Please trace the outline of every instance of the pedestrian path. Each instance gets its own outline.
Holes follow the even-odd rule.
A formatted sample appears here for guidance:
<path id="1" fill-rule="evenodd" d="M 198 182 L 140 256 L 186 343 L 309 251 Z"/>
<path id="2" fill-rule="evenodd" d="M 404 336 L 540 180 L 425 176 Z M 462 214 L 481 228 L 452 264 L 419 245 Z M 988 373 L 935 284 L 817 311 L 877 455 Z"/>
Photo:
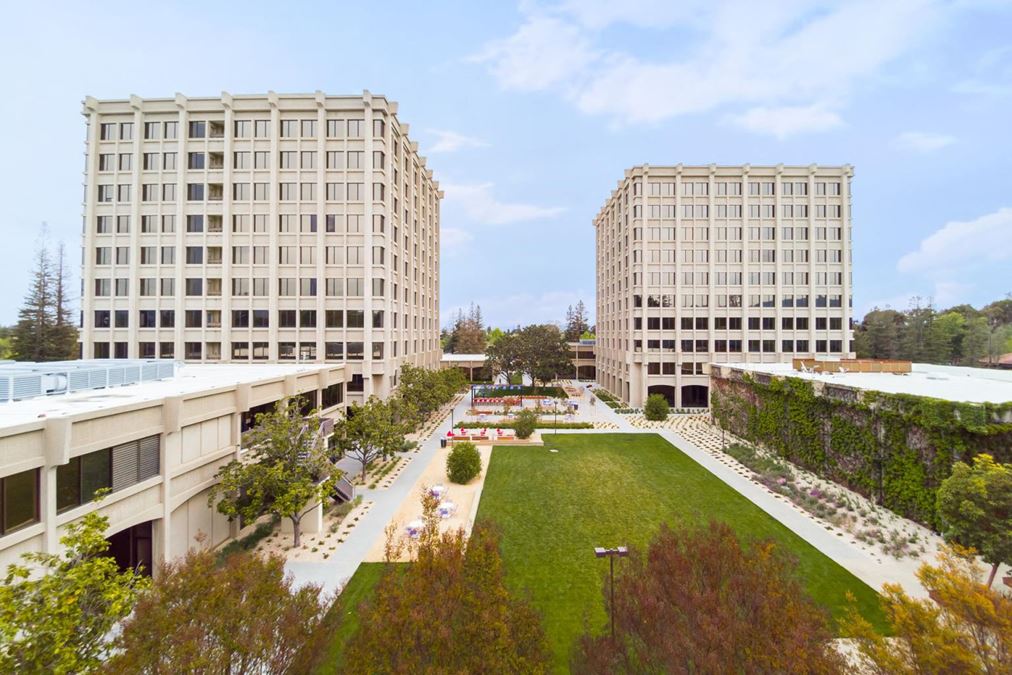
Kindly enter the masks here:
<path id="1" fill-rule="evenodd" d="M 449 430 L 452 418 L 448 415 L 436 428 L 429 437 L 421 441 L 418 451 L 390 487 L 374 490 L 359 488 L 356 492 L 366 501 L 373 501 L 373 506 L 359 521 L 332 558 L 322 562 L 290 561 L 285 564 L 286 571 L 292 573 L 296 587 L 311 583 L 320 584 L 327 593 L 339 592 L 355 572 L 375 542 L 377 537 L 382 536 L 384 528 L 398 510 L 438 449 L 441 437 Z M 454 417 L 461 420 L 470 402 L 466 396 L 454 406 Z"/>

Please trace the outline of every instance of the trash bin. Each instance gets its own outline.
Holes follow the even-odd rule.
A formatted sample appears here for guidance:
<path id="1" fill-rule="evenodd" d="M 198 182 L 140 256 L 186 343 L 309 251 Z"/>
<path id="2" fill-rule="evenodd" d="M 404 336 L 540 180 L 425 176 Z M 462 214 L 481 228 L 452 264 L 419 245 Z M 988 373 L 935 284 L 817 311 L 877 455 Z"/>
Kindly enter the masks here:
<path id="1" fill-rule="evenodd" d="M 443 436 L 440 440 L 440 444 L 441 448 L 446 448 L 447 446 L 447 438 Z"/>

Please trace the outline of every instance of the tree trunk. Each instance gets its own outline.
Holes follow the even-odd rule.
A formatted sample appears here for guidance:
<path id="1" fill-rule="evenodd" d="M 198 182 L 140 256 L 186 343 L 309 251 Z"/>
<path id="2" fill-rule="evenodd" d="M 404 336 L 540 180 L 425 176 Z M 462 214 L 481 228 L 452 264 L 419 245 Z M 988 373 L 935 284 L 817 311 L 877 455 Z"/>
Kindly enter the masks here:
<path id="1" fill-rule="evenodd" d="M 998 570 L 1001 563 L 995 563 L 992 567 L 987 582 L 987 587 L 990 589 L 996 576 Z"/>
<path id="2" fill-rule="evenodd" d="M 361 474 L 361 479 L 364 485 L 366 479 L 366 475 L 368 460 L 366 457 L 361 460 L 362 469 Z"/>
<path id="3" fill-rule="evenodd" d="M 298 548 L 301 542 L 300 521 L 301 517 L 289 516 L 293 526 L 293 547 Z"/>

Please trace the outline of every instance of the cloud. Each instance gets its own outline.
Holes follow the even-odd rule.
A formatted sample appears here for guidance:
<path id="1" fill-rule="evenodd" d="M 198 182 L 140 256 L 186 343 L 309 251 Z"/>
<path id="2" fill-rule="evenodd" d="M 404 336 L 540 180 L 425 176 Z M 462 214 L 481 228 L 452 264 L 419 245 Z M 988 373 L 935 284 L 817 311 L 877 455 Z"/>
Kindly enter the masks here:
<path id="1" fill-rule="evenodd" d="M 1004 97 L 1012 94 L 1012 45 L 1006 45 L 995 49 L 988 50 L 975 63 L 970 76 L 954 85 L 951 89 L 957 93 L 986 97 Z"/>
<path id="2" fill-rule="evenodd" d="M 838 114 L 824 109 L 818 105 L 803 107 L 782 107 L 776 108 L 760 107 L 749 110 L 742 114 L 728 116 L 727 121 L 751 132 L 772 135 L 782 140 L 791 135 L 826 131 L 840 126 L 844 123 Z"/>
<path id="3" fill-rule="evenodd" d="M 524 91 L 536 91 L 561 83 L 583 70 L 597 55 L 590 47 L 590 41 L 578 27 L 555 18 L 544 16 L 536 16 L 529 19 L 513 36 L 488 43 L 482 51 L 471 57 L 472 61 L 489 64 L 490 69 L 503 88 Z"/>
<path id="4" fill-rule="evenodd" d="M 569 1 L 547 9 L 530 3 L 521 6 L 525 19 L 513 35 L 490 42 L 471 60 L 485 64 L 504 90 L 556 92 L 585 113 L 608 116 L 620 124 L 651 123 L 677 116 L 744 107 L 748 111 L 738 117 L 747 129 L 781 135 L 828 130 L 840 124 L 840 112 L 856 87 L 879 76 L 883 68 L 913 50 L 944 15 L 942 5 L 932 0 L 901 0 L 886 3 L 867 0 L 828 5 L 818 0 L 800 0 L 784 3 L 675 3 L 656 0 L 628 0 L 622 3 L 593 0 L 589 3 Z M 662 57 L 606 48 L 603 43 L 610 33 L 604 30 L 617 23 L 632 26 L 634 31 L 665 31 L 675 57 Z M 787 119 L 775 122 L 768 116 L 782 111 Z M 656 44 L 656 35 L 649 35 L 644 44 Z"/>
<path id="5" fill-rule="evenodd" d="M 594 325 L 594 293 L 579 289 L 572 289 L 539 293 L 519 293 L 508 295 L 476 298 L 472 301 L 481 307 L 482 313 L 487 325 L 508 329 L 521 325 L 536 323 L 561 323 L 564 319 L 567 308 L 583 300 L 590 315 L 590 323 Z M 466 312 L 472 299 L 465 302 L 441 308 L 441 325 L 447 325 L 461 308 Z"/>
<path id="6" fill-rule="evenodd" d="M 494 183 L 489 182 L 477 184 L 440 184 L 445 193 L 445 203 L 447 208 L 459 207 L 468 219 L 481 224 L 500 225 L 530 221 L 555 217 L 566 210 L 562 207 L 546 207 L 522 203 L 510 203 L 499 201 L 493 194 Z"/>
<path id="7" fill-rule="evenodd" d="M 453 227 L 440 227 L 440 252 L 445 255 L 453 255 L 458 253 L 467 247 L 467 244 L 473 241 L 474 237 L 469 231 Z"/>
<path id="8" fill-rule="evenodd" d="M 928 153 L 939 150 L 956 142 L 956 138 L 952 136 L 937 133 L 910 131 L 899 134 L 892 142 L 897 147 L 906 150 L 922 153 Z"/>
<path id="9" fill-rule="evenodd" d="M 919 272 L 949 270 L 971 263 L 975 265 L 985 262 L 996 262 L 1012 259 L 1012 208 L 1005 207 L 970 221 L 952 221 L 922 240 L 918 249 L 901 257 L 896 267 L 901 272 Z"/>
<path id="10" fill-rule="evenodd" d="M 490 146 L 487 142 L 481 139 L 464 135 L 453 131 L 443 130 L 429 129 L 428 133 L 436 137 L 436 141 L 427 149 L 427 154 L 448 153 L 455 152 L 462 149 L 475 148 L 482 148 Z"/>

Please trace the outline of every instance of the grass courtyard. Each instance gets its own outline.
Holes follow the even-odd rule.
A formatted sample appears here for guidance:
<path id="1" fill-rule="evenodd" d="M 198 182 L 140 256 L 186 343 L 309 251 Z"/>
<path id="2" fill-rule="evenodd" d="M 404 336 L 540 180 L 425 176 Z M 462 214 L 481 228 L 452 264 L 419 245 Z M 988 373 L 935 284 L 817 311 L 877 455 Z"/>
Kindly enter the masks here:
<path id="1" fill-rule="evenodd" d="M 875 591 L 775 520 L 659 436 L 651 434 L 562 434 L 545 436 L 546 446 L 558 448 L 558 454 L 536 447 L 499 447 L 494 450 L 477 517 L 497 522 L 503 533 L 502 551 L 510 585 L 528 594 L 543 614 L 546 631 L 558 668 L 564 670 L 574 641 L 583 630 L 585 617 L 592 627 L 604 627 L 606 620 L 601 590 L 608 562 L 595 559 L 592 547 L 622 545 L 645 546 L 662 523 L 700 523 L 711 518 L 729 523 L 742 537 L 769 538 L 797 557 L 799 574 L 813 598 L 838 617 L 846 605 L 846 591 L 853 593 L 863 614 L 880 627 L 884 626 Z"/>
<path id="2" fill-rule="evenodd" d="M 558 671 L 567 671 L 570 649 L 586 623 L 597 629 L 606 624 L 601 589 L 608 562 L 594 558 L 592 547 L 623 545 L 645 547 L 661 523 L 702 523 L 711 518 L 729 523 L 742 537 L 772 539 L 797 558 L 799 574 L 811 595 L 837 617 L 846 605 L 845 593 L 853 592 L 861 612 L 880 628 L 884 627 L 876 592 L 761 510 L 656 434 L 547 434 L 545 448 L 503 446 L 495 448 L 476 517 L 495 521 L 502 530 L 502 552 L 510 586 L 529 596 L 541 612 Z M 382 571 L 382 564 L 362 564 L 338 604 L 347 620 L 337 631 L 320 672 L 337 672 L 342 646 L 357 626 L 354 607 L 370 594 Z M 558 453 L 547 452 L 548 447 L 558 448 Z"/>

